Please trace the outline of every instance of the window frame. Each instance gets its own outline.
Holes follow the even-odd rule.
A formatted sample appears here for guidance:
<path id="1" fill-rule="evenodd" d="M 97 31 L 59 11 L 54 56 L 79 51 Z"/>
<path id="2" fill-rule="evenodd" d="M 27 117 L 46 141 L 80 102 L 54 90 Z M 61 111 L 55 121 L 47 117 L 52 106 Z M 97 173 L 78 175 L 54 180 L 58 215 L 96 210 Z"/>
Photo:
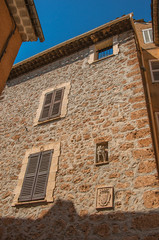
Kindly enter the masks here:
<path id="1" fill-rule="evenodd" d="M 30 154 L 28 158 L 28 161 L 22 186 L 20 195 L 18 201 L 18 202 L 22 202 L 38 200 L 44 199 L 46 195 L 46 190 L 48 179 L 48 178 L 50 167 L 53 152 L 53 148 L 52 150 L 41 151 L 41 152 Z M 40 175 L 40 167 L 43 159 L 43 155 L 47 154 L 48 152 L 49 154 L 49 159 L 47 169 L 43 175 L 45 174 L 46 175 L 45 179 L 45 183 L 43 187 L 43 193 L 37 194 L 36 193 L 36 188 L 38 183 L 38 177 L 43 174 L 41 173 Z M 33 160 L 33 158 L 37 158 L 37 164 L 36 162 L 35 172 L 29 173 L 27 172 L 31 169 L 28 168 L 32 168 L 31 171 L 35 165 L 31 163 Z M 30 188 L 30 197 L 29 194 L 26 196 L 23 195 L 23 191 L 24 193 L 27 186 L 27 192 L 29 186 Z M 30 183 L 30 179 L 33 178 L 33 181 L 31 185 Z M 28 187 L 28 182 L 30 184 Z M 32 165 L 34 166 L 31 166 Z"/>
<path id="2" fill-rule="evenodd" d="M 70 82 L 66 82 L 61 84 L 45 90 L 41 93 L 39 100 L 38 109 L 37 107 L 36 115 L 33 121 L 33 125 L 35 126 L 48 122 L 55 120 L 57 120 L 65 117 L 67 112 L 68 98 L 69 93 L 71 85 L 70 86 Z M 50 117 L 43 119 L 41 119 L 41 116 L 44 104 L 46 94 L 48 94 L 54 91 L 57 91 L 63 88 L 64 88 L 63 97 L 61 104 L 60 111 L 57 115 L 52 117 L 51 115 Z"/>
<path id="3" fill-rule="evenodd" d="M 144 42 L 145 44 L 152 43 L 153 43 L 153 36 L 152 39 L 151 39 L 149 31 L 153 29 L 151 28 L 147 28 L 149 29 L 143 29 L 142 31 Z M 144 31 L 145 33 L 147 31 L 148 32 L 148 36 L 150 41 L 148 43 L 146 40 Z"/>
<path id="4" fill-rule="evenodd" d="M 12 204 L 13 208 L 14 207 L 21 205 L 32 204 L 37 203 L 41 204 L 42 203 L 46 203 L 53 202 L 54 199 L 53 194 L 55 186 L 56 177 L 56 173 L 58 169 L 58 159 L 60 155 L 60 143 L 58 140 L 57 142 L 53 142 L 46 145 L 41 145 L 37 147 L 33 147 L 33 148 L 27 150 L 24 157 L 22 162 L 22 166 L 18 177 L 17 184 L 17 185 L 14 191 L 14 198 Z M 47 183 L 46 186 L 46 190 L 45 197 L 41 199 L 33 200 L 19 201 L 19 199 L 21 192 L 28 164 L 29 156 L 34 154 L 34 155 L 40 152 L 46 152 L 49 151 L 53 151 L 53 153 L 51 157 Z"/>
<path id="5" fill-rule="evenodd" d="M 60 116 L 61 112 L 61 110 L 63 99 L 65 88 L 65 87 L 61 88 L 58 88 L 52 91 L 45 94 L 45 97 L 43 102 L 43 106 L 41 110 L 40 119 L 39 117 L 39 122 L 42 122 L 46 120 L 53 119 L 54 119 Z M 58 113 L 53 115 L 51 114 L 53 110 L 54 105 L 57 103 L 55 101 L 56 93 L 61 90 L 62 91 L 61 95 L 61 99 L 58 101 L 60 104 L 58 111 Z M 45 105 L 46 99 L 49 94 L 52 94 L 51 101 L 49 108 L 48 116 L 46 117 L 42 117 L 42 116 L 44 112 Z"/>
<path id="6" fill-rule="evenodd" d="M 149 61 L 150 72 L 151 74 L 152 83 L 159 83 L 159 80 L 155 80 L 154 77 L 153 72 L 159 72 L 159 69 L 155 70 L 152 69 L 152 62 L 157 62 L 158 61 L 159 63 L 159 59 L 152 59 L 150 60 Z"/>
<path id="7" fill-rule="evenodd" d="M 118 35 L 116 35 L 114 36 L 97 43 L 93 45 L 89 48 L 90 52 L 89 58 L 88 61 L 89 64 L 95 63 L 111 57 L 117 55 L 119 52 L 119 46 Z M 109 55 L 99 59 L 98 56 L 98 51 L 105 48 L 110 47 L 112 46 L 113 50 L 113 53 Z"/>

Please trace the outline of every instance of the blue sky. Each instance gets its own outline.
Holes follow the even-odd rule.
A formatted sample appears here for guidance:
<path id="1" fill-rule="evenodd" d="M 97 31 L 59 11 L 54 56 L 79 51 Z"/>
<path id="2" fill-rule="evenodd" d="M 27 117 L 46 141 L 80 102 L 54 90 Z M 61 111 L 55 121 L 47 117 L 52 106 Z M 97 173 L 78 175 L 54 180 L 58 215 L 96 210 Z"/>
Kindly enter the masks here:
<path id="1" fill-rule="evenodd" d="M 34 0 L 37 10 L 43 31 L 45 40 L 42 44 L 39 40 L 36 42 L 29 42 L 23 43 L 16 58 L 15 63 L 17 63 L 49 48 L 69 39 L 88 31 L 99 26 L 124 15 L 133 12 L 134 14 L 134 19 L 142 19 L 142 18 L 146 21 L 151 21 L 151 17 L 150 0 Z"/>

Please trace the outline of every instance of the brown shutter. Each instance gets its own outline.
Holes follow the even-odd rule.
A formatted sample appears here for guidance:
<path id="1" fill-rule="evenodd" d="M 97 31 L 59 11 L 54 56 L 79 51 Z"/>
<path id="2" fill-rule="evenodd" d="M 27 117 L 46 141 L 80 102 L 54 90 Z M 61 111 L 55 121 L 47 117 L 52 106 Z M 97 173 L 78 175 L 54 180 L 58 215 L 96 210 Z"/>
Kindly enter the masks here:
<path id="1" fill-rule="evenodd" d="M 40 157 L 40 153 L 36 153 L 38 154 L 33 154 L 29 156 L 28 164 L 27 167 L 23 183 L 19 199 L 19 201 L 30 201 L 32 198 L 33 191 L 36 178 L 38 168 Z"/>
<path id="2" fill-rule="evenodd" d="M 52 103 L 51 105 L 52 101 L 52 100 L 54 93 L 55 92 L 50 92 L 52 93 L 47 93 L 45 96 L 44 102 L 40 117 L 39 121 L 43 121 L 49 118 L 50 111 Z"/>
<path id="3" fill-rule="evenodd" d="M 58 89 L 54 91 L 54 97 L 52 105 L 52 109 L 50 115 L 51 118 L 60 116 L 61 112 L 62 101 L 63 99 L 64 92 L 64 88 L 60 88 L 62 89 Z"/>
<path id="4" fill-rule="evenodd" d="M 52 157 L 53 150 L 49 151 L 46 151 L 41 153 L 40 161 L 38 170 L 35 184 L 33 192 L 32 200 L 37 200 L 46 198 L 45 197 L 47 184 L 49 172 L 50 166 L 51 161 Z"/>

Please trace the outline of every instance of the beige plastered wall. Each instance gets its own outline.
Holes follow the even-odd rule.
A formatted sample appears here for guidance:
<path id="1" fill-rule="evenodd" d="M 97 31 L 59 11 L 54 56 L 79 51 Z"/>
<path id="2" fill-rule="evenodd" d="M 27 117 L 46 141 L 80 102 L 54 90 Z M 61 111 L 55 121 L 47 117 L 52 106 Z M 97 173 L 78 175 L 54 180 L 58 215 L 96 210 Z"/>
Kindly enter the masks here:
<path id="1" fill-rule="evenodd" d="M 22 40 L 18 31 L 16 27 L 16 29 L 14 33 L 10 39 L 8 43 L 7 47 L 3 56 L 0 61 L 0 93 L 1 93 L 4 87 L 9 75 L 13 64 L 18 52 L 20 47 L 22 43 Z M 0 3 L 0 48 L 0 57 L 1 55 L 8 37 L 11 32 L 13 31 L 14 27 L 14 23 L 11 17 L 7 7 L 4 0 L 1 0 Z"/>

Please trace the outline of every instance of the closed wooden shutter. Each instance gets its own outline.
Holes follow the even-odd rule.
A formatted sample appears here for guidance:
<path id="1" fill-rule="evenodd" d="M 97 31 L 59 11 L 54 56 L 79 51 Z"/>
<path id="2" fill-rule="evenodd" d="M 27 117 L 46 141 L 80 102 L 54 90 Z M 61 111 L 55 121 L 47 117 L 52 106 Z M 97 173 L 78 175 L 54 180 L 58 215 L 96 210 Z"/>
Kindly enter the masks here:
<path id="1" fill-rule="evenodd" d="M 46 189 L 48 178 L 50 166 L 53 151 L 46 151 L 41 153 L 40 161 L 38 170 L 35 184 L 33 192 L 32 200 L 36 200 L 43 199 L 45 198 L 46 190 Z"/>
<path id="2" fill-rule="evenodd" d="M 45 197 L 47 184 L 49 173 L 50 166 L 53 152 L 53 150 L 49 150 L 44 152 L 33 154 L 29 156 L 28 163 L 24 179 L 19 199 L 20 202 L 25 201 L 37 200 L 44 199 Z"/>
<path id="3" fill-rule="evenodd" d="M 41 114 L 39 121 L 43 121 L 49 118 L 50 111 L 52 103 L 52 97 L 53 99 L 54 92 L 50 92 L 52 93 L 47 93 L 45 96 L 44 102 Z"/>
<path id="4" fill-rule="evenodd" d="M 20 201 L 30 201 L 32 199 L 32 195 L 36 178 L 36 175 L 38 170 L 38 166 L 40 158 L 40 153 L 36 153 L 38 154 L 33 154 L 29 156 L 28 163 L 24 179 L 20 195 L 19 200 Z"/>
<path id="5" fill-rule="evenodd" d="M 52 106 L 52 110 L 50 116 L 51 117 L 55 117 L 59 116 L 61 112 L 62 100 L 63 100 L 64 88 L 60 88 L 62 89 L 58 89 L 54 91 L 54 98 Z"/>
<path id="6" fill-rule="evenodd" d="M 52 92 L 46 94 L 45 97 L 43 106 L 40 117 L 39 121 L 43 121 L 48 119 L 53 118 L 60 116 L 61 112 L 62 101 L 63 99 L 64 92 L 64 88 L 60 88 L 62 89 L 57 89 Z"/>

